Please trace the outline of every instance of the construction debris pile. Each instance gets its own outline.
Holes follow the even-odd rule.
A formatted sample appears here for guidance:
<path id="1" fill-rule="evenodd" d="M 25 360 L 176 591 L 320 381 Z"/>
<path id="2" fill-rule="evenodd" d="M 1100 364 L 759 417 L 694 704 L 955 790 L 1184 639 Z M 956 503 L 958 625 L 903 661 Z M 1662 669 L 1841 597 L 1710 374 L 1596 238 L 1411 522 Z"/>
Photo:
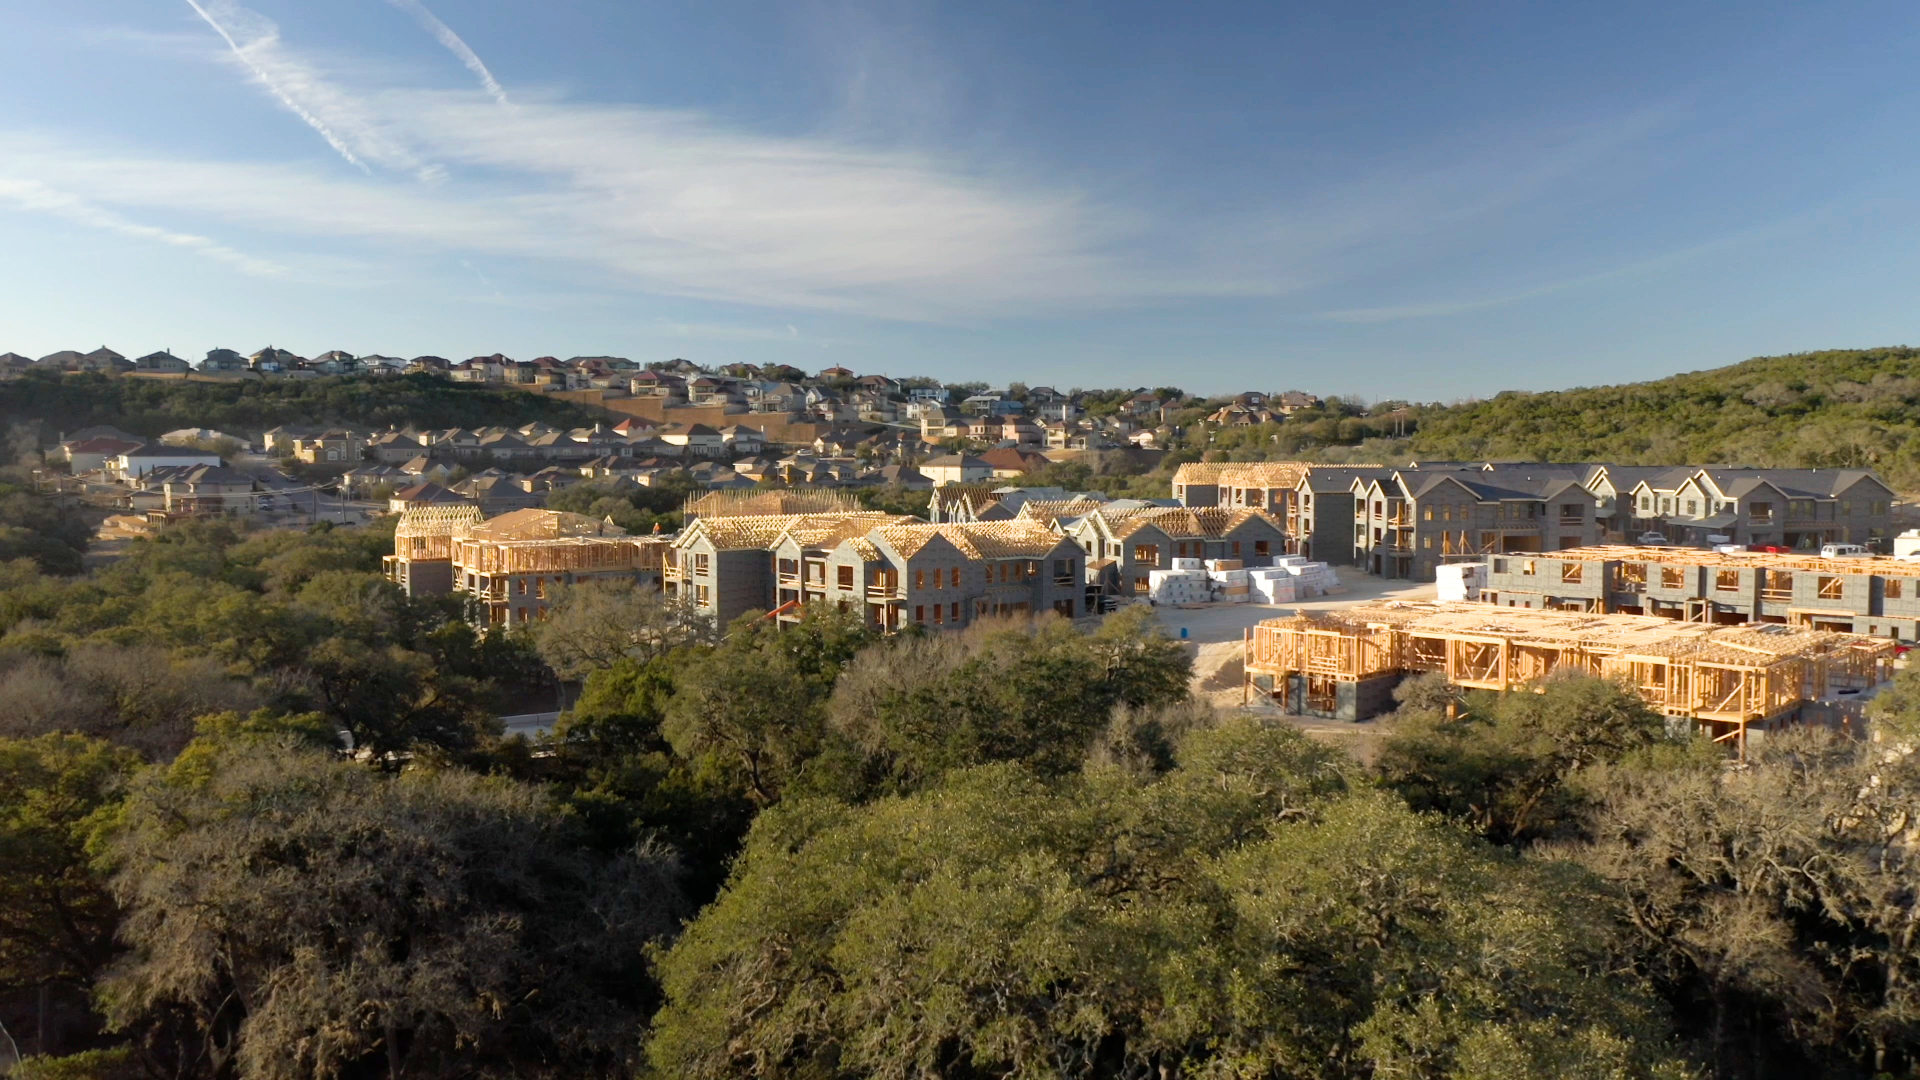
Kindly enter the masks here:
<path id="1" fill-rule="evenodd" d="M 1149 571 L 1149 596 L 1155 604 L 1183 605 L 1209 603 L 1289 603 L 1343 590 L 1332 568 L 1324 562 L 1312 562 L 1300 556 L 1278 556 L 1251 560 L 1174 558 L 1171 569 Z"/>
<path id="2" fill-rule="evenodd" d="M 1744 738 L 1748 726 L 1791 717 L 1813 703 L 1842 715 L 1857 712 L 1859 696 L 1891 678 L 1895 644 L 1885 639 L 1777 624 L 1709 625 L 1648 616 L 1521 609 L 1470 603 L 1421 604 L 1373 603 L 1333 612 L 1266 620 L 1248 632 L 1245 642 L 1249 690 L 1262 678 L 1272 685 L 1260 687 L 1291 710 L 1317 715 L 1337 715 L 1343 702 L 1381 701 L 1381 695 L 1342 695 L 1340 684 L 1364 684 L 1420 672 L 1437 672 L 1457 686 L 1514 691 L 1562 671 L 1620 680 L 1637 689 L 1649 705 L 1665 715 L 1690 718 L 1709 726 L 1717 739 Z"/>

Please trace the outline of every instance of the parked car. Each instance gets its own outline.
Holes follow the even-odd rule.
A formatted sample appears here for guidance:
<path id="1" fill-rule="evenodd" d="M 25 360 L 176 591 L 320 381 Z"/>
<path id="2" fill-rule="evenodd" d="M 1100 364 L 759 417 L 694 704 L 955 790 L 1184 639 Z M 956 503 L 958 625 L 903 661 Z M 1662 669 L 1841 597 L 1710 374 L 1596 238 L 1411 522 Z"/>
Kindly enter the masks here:
<path id="1" fill-rule="evenodd" d="M 1653 532 L 1648 532 L 1639 535 L 1635 541 L 1639 546 L 1672 546 L 1672 542 L 1661 533 Z"/>
<path id="2" fill-rule="evenodd" d="M 1871 557 L 1872 552 L 1862 545 L 1841 543 L 1823 545 L 1820 551 L 1821 558 L 1862 558 Z"/>

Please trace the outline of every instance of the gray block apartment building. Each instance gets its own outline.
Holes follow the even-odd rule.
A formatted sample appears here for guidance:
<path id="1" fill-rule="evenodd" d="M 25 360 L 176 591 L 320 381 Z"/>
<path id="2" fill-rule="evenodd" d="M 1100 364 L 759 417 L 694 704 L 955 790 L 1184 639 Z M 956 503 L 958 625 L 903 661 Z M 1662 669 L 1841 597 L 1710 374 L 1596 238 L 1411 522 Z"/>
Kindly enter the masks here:
<path id="1" fill-rule="evenodd" d="M 1725 554 L 1702 550 L 1609 545 L 1563 551 L 1492 556 L 1481 600 L 1498 606 L 1656 615 L 1687 621 L 1718 624 L 1775 623 L 1910 640 L 1920 639 L 1920 564 L 1885 558 L 1825 558 L 1787 554 L 1747 553 Z"/>
<path id="2" fill-rule="evenodd" d="M 1278 519 L 1262 509 L 1202 509 L 1145 505 L 1129 501 L 1125 506 L 1099 506 L 1064 525 L 1067 536 L 1078 544 L 1106 586 L 1124 595 L 1146 595 L 1152 569 L 1171 569 L 1175 558 L 1214 559 L 1264 559 L 1284 551 L 1285 534 Z"/>
<path id="3" fill-rule="evenodd" d="M 1816 552 L 1823 544 L 1856 543 L 1884 552 L 1892 534 L 1892 490 L 1869 470 L 1747 469 L 1712 466 L 1664 469 L 1600 466 L 1593 482 L 1596 487 L 1602 482 L 1620 491 L 1613 511 L 1614 539 L 1630 540 L 1643 532 L 1658 532 L 1677 543 L 1706 545 L 1710 536 L 1726 536 L 1732 544 L 1780 546 L 1793 551 Z"/>
<path id="4" fill-rule="evenodd" d="M 894 630 L 915 624 L 935 628 L 959 628 L 986 616 L 1053 611 L 1070 618 L 1085 615 L 1085 555 L 1075 543 L 1037 520 L 929 524 L 905 517 L 875 513 L 700 519 L 677 537 L 664 575 L 668 591 L 689 598 L 698 609 L 723 624 L 750 610 L 771 611 L 784 621 L 799 617 L 798 608 L 814 600 L 861 608 L 871 626 Z"/>
<path id="5" fill-rule="evenodd" d="M 1884 550 L 1892 533 L 1892 489 L 1866 470 L 1756 469 L 1709 466 L 1657 467 L 1584 464 L 1416 462 L 1401 468 L 1272 462 L 1253 464 L 1200 463 L 1181 466 L 1174 479 L 1174 494 L 1187 506 L 1264 506 L 1285 523 L 1287 551 L 1327 562 L 1356 564 L 1379 576 L 1428 580 L 1438 564 L 1521 550 L 1547 551 L 1600 542 L 1629 542 L 1650 531 L 1679 544 L 1707 545 L 1715 542 L 1775 546 L 1810 554 L 1826 543 L 1847 542 Z"/>
<path id="6" fill-rule="evenodd" d="M 1356 554 L 1367 572 L 1393 579 L 1433 580 L 1436 567 L 1447 562 L 1474 561 L 1494 553 L 1549 551 L 1593 545 L 1600 538 L 1595 499 L 1574 468 L 1530 465 L 1399 469 L 1384 477 L 1356 479 L 1353 492 Z"/>
<path id="7" fill-rule="evenodd" d="M 1177 468 L 1172 484 L 1172 496 L 1188 508 L 1261 509 L 1281 524 L 1283 534 L 1281 553 L 1350 566 L 1358 561 L 1353 505 L 1355 481 L 1388 475 L 1392 471 L 1376 465 L 1331 465 L 1291 462 L 1234 463 L 1188 463 Z"/>

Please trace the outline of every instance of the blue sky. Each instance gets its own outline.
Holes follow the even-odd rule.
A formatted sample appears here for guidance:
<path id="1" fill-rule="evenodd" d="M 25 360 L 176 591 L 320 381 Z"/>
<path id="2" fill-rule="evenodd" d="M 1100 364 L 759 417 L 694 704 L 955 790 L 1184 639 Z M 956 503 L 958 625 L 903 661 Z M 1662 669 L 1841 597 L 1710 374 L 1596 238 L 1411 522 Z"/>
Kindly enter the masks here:
<path id="1" fill-rule="evenodd" d="M 761 362 L 1066 386 L 1172 384 L 1203 392 L 1279 388 L 1427 400 L 1650 378 L 1764 354 L 1920 340 L 1920 197 L 1915 188 L 1920 8 L 1912 4 L 1616 4 L 916 3 L 580 0 L 69 0 L 0 5 L 0 347 L 33 355 L 106 343 L 130 356 L 164 347 L 195 358 L 212 346 L 441 356 L 575 354 Z"/>

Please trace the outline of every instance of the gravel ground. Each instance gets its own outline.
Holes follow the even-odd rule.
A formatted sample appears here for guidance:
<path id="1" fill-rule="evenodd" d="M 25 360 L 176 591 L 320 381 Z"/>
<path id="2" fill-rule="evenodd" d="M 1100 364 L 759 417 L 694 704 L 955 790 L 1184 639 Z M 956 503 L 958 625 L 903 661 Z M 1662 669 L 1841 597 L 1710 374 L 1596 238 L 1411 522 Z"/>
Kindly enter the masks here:
<path id="1" fill-rule="evenodd" d="M 1436 595 L 1436 585 L 1377 578 L 1350 567 L 1334 568 L 1346 592 L 1288 605 L 1212 604 L 1187 608 L 1159 607 L 1155 612 L 1172 636 L 1183 639 L 1194 658 L 1192 687 L 1195 694 L 1224 709 L 1242 709 L 1243 632 L 1264 619 L 1283 617 L 1297 611 L 1333 610 L 1363 602 L 1379 600 L 1432 601 Z M 1282 714 L 1269 702 L 1257 699 L 1247 708 L 1258 715 L 1289 723 L 1315 738 L 1346 750 L 1363 764 L 1372 762 L 1382 732 L 1377 723 L 1348 724 Z"/>

